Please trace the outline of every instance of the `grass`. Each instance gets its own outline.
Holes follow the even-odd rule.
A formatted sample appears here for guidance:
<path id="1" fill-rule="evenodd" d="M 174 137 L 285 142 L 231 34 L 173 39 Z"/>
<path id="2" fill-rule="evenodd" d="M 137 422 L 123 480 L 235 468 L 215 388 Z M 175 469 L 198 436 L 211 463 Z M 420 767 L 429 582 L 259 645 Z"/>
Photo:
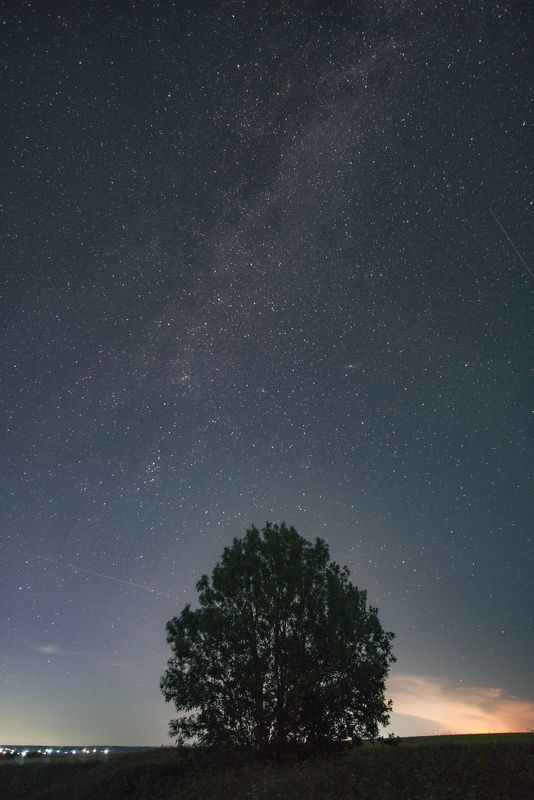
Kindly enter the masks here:
<path id="1" fill-rule="evenodd" d="M 315 759 L 286 766 L 246 763 L 197 752 L 182 754 L 172 748 L 153 751 L 113 756 L 105 763 L 91 758 L 36 762 L 26 764 L 0 763 L 0 800 L 163 800 L 498 800 L 534 800 L 534 734 L 499 734 L 492 735 L 420 737 L 400 740 L 397 746 L 370 744 L 332 759 Z"/>

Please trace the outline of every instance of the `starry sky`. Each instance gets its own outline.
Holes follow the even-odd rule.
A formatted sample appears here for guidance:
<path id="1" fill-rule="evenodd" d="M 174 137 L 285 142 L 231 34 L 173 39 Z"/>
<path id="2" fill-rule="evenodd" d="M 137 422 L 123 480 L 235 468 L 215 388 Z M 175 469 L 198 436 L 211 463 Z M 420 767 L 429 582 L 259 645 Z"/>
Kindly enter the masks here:
<path id="1" fill-rule="evenodd" d="M 530 523 L 528 405 L 531 303 L 533 286 L 532 103 L 529 55 L 534 13 L 518 0 L 294 0 L 135 0 L 47 2 L 4 2 L 0 22 L 2 91 L 0 321 L 0 611 L 0 743 L 163 744 L 174 709 L 163 702 L 158 685 L 168 657 L 164 623 L 196 598 L 195 583 L 250 524 L 284 520 L 309 539 L 322 536 L 397 637 L 389 693 L 396 705 L 390 730 L 402 735 L 534 728 L 534 544 Z"/>

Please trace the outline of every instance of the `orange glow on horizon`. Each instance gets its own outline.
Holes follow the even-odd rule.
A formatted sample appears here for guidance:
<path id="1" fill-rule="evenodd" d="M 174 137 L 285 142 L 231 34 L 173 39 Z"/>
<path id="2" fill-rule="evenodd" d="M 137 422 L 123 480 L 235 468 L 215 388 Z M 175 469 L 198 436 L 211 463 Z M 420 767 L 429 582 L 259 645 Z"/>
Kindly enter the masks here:
<path id="1" fill-rule="evenodd" d="M 404 726 L 402 720 L 398 715 L 410 719 L 415 730 L 420 727 L 422 733 L 461 733 L 466 734 L 519 732 L 534 728 L 534 700 L 509 696 L 502 688 L 473 687 L 458 685 L 450 685 L 445 680 L 418 675 L 393 674 L 388 684 L 389 695 L 393 701 L 393 712 L 390 724 L 395 730 L 400 732 Z"/>

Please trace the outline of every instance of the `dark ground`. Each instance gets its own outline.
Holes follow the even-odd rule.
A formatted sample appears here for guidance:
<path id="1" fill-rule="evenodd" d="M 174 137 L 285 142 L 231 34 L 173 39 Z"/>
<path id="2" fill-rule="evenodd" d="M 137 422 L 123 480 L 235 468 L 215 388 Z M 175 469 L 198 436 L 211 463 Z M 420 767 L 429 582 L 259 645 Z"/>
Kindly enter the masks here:
<path id="1" fill-rule="evenodd" d="M 151 752 L 112 756 L 107 763 L 91 759 L 40 761 L 24 764 L 0 763 L 0 798 L 7 800 L 153 800 L 274 800 L 349 800 L 442 800 L 456 798 L 463 800 L 532 800 L 534 796 L 534 734 L 517 734 L 427 737 L 400 740 L 397 746 L 370 744 L 332 759 L 318 759 L 282 766 L 246 763 L 197 752 L 183 755 L 170 748 Z"/>

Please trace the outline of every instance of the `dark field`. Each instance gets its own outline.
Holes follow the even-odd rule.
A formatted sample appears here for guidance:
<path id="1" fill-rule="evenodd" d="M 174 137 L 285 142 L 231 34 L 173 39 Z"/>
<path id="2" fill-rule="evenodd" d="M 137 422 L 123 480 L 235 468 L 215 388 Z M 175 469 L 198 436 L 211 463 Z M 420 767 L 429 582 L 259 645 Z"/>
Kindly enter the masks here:
<path id="1" fill-rule="evenodd" d="M 106 762 L 87 759 L 44 761 L 22 764 L 0 763 L 0 798 L 7 800 L 239 800 L 349 800 L 442 800 L 456 798 L 463 800 L 534 800 L 534 734 L 514 734 L 430 737 L 403 739 L 395 747 L 385 744 L 367 745 L 330 760 L 317 759 L 280 767 L 262 764 L 244 764 L 197 752 L 183 755 L 172 749 L 113 756 Z"/>

